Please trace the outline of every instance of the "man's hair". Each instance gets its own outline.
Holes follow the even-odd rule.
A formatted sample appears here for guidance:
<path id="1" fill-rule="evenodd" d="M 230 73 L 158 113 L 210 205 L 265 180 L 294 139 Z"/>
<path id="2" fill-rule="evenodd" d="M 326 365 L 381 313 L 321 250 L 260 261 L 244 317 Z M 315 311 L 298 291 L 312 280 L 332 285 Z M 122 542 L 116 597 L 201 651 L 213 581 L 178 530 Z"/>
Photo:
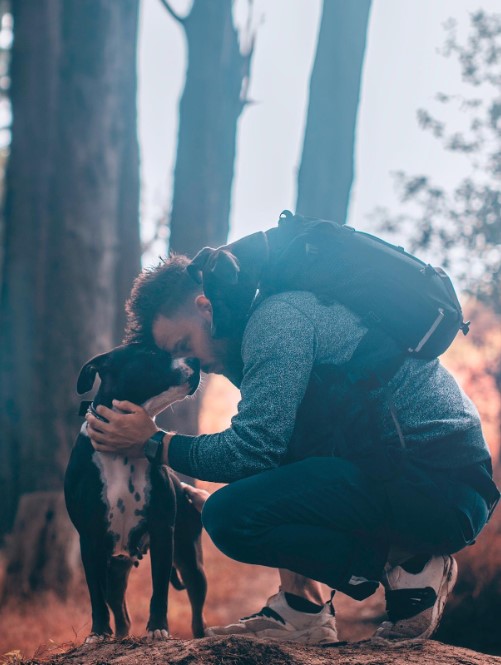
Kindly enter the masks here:
<path id="1" fill-rule="evenodd" d="M 189 274 L 186 269 L 191 260 L 186 255 L 172 255 L 155 266 L 144 269 L 135 280 L 128 300 L 125 307 L 127 319 L 124 339 L 124 343 L 139 342 L 149 344 L 154 344 L 152 332 L 153 323 L 158 315 L 172 317 L 190 298 L 202 293 L 201 287 Z"/>

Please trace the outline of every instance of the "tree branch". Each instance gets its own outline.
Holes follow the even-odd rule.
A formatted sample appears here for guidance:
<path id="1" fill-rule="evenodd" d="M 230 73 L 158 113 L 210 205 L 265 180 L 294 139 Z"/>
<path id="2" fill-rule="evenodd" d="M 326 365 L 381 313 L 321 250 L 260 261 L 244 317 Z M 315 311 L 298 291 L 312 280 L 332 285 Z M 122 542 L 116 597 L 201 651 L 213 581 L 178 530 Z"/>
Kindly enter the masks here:
<path id="1" fill-rule="evenodd" d="M 174 20 L 184 26 L 184 25 L 189 14 L 185 17 L 181 17 L 172 7 L 168 1 L 169 0 L 160 0 L 161 3 Z"/>

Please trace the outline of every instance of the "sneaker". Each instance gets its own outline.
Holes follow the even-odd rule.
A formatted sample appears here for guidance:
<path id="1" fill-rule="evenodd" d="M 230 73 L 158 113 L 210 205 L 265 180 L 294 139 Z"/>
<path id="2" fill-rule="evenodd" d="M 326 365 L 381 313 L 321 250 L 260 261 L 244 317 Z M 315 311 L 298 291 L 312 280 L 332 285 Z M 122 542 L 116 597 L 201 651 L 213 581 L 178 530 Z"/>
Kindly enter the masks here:
<path id="1" fill-rule="evenodd" d="M 258 612 L 248 617 L 244 617 L 236 623 L 225 626 L 217 626 L 206 629 L 206 636 L 244 635 L 267 639 L 282 641 L 290 641 L 312 645 L 330 644 L 338 641 L 334 609 L 331 602 L 327 602 L 321 611 L 317 613 L 307 613 L 294 610 L 287 604 L 285 594 L 281 591 L 269 598 L 265 606 Z"/>
<path id="2" fill-rule="evenodd" d="M 385 587 L 386 604 L 389 621 L 383 622 L 376 632 L 375 637 L 391 640 L 416 639 L 426 639 L 432 636 L 438 627 L 444 610 L 447 598 L 456 583 L 457 575 L 457 564 L 454 558 L 450 556 L 432 556 L 419 573 L 413 574 L 408 572 L 401 566 L 386 568 L 382 582 Z"/>

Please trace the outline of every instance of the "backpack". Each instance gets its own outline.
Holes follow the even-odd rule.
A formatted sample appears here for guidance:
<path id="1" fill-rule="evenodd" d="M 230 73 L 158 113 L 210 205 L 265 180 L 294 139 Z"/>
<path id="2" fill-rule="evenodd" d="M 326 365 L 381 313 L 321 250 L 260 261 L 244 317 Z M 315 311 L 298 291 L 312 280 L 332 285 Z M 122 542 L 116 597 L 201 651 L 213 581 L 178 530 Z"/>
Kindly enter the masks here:
<path id="1" fill-rule="evenodd" d="M 434 359 L 449 347 L 460 329 L 466 336 L 470 322 L 464 322 L 462 310 L 451 281 L 443 269 L 427 264 L 398 246 L 393 245 L 375 236 L 332 221 L 303 217 L 286 210 L 281 213 L 277 226 L 265 232 L 254 233 L 231 244 L 214 249 L 205 247 L 195 256 L 188 268 L 189 273 L 201 284 L 213 308 L 213 337 L 235 337 L 242 333 L 249 316 L 257 304 L 270 295 L 290 290 L 303 290 L 313 292 L 322 304 L 338 301 L 357 314 L 368 329 L 373 343 L 364 338 L 360 344 L 367 351 L 379 348 L 386 336 L 395 342 L 401 356 L 411 356 L 422 359 Z M 382 366 L 390 359 L 381 358 Z"/>

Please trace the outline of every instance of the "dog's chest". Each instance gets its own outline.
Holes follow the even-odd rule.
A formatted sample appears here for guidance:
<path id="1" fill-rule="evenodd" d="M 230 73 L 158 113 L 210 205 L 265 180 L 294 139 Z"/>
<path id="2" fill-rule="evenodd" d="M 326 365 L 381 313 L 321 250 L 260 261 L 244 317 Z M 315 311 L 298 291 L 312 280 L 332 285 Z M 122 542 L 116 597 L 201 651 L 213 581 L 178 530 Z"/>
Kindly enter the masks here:
<path id="1" fill-rule="evenodd" d="M 132 459 L 115 454 L 94 452 L 93 460 L 99 470 L 103 486 L 103 500 L 107 508 L 108 531 L 111 533 L 114 543 L 113 555 L 125 554 L 134 558 L 143 548 L 143 542 L 146 531 L 146 508 L 149 502 L 151 489 L 150 476 L 150 465 L 148 460 L 142 458 Z"/>

